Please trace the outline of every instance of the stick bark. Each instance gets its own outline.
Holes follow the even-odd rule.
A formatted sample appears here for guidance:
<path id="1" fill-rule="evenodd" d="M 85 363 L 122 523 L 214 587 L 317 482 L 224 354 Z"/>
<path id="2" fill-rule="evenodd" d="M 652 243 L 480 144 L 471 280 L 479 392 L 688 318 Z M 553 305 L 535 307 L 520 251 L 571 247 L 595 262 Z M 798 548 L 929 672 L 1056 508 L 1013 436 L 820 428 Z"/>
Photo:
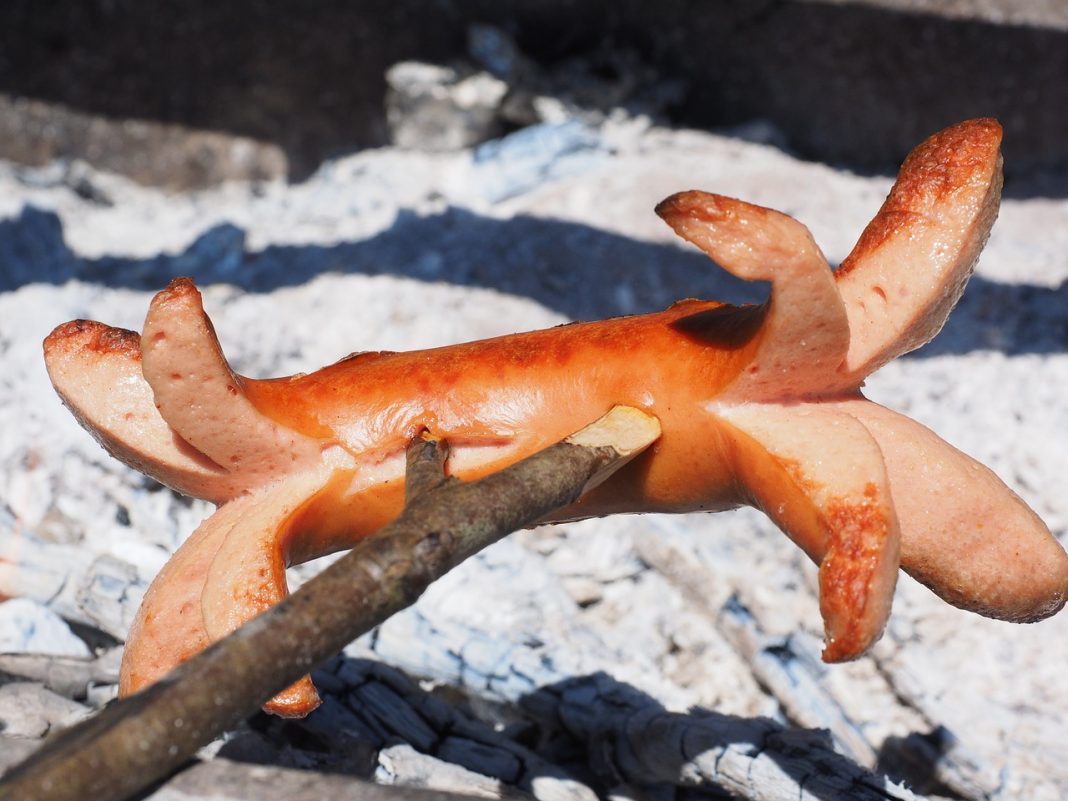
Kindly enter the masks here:
<path id="1" fill-rule="evenodd" d="M 402 515 L 286 599 L 139 694 L 115 703 L 90 720 L 59 733 L 0 781 L 0 800 L 64 801 L 94 797 L 123 800 L 177 769 L 213 738 L 256 711 L 264 702 L 357 637 L 413 603 L 431 583 L 460 562 L 508 534 L 568 505 L 639 453 L 660 435 L 657 419 L 630 407 L 619 407 L 571 437 L 501 471 L 474 482 L 442 481 L 430 477 L 430 466 L 439 477 L 445 459 L 440 443 L 418 437 L 409 451 L 408 501 Z"/>

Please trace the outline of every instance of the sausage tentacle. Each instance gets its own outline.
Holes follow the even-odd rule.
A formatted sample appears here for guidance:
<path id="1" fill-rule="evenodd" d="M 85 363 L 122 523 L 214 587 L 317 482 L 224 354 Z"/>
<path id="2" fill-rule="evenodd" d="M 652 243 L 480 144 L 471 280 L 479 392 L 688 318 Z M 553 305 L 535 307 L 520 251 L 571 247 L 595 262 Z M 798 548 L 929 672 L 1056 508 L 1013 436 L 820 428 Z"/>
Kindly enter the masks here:
<path id="1" fill-rule="evenodd" d="M 260 500 L 242 519 L 225 534 L 207 570 L 200 601 L 208 641 L 217 641 L 284 599 L 289 594 L 285 570 L 290 561 L 288 552 L 302 508 L 314 501 L 316 494 L 326 486 L 332 477 L 332 470 L 322 469 L 298 474 L 257 494 Z M 265 710 L 288 717 L 305 716 L 321 703 L 310 676 L 304 676 L 265 705 Z"/>
<path id="2" fill-rule="evenodd" d="M 241 378 L 233 373 L 224 357 L 212 325 L 203 309 L 200 293 L 188 278 L 178 278 L 152 299 L 141 340 L 142 369 L 163 418 L 176 433 L 229 472 L 242 478 L 247 490 L 318 465 L 329 443 L 298 433 L 261 414 L 245 396 Z"/>
<path id="3" fill-rule="evenodd" d="M 831 269 L 805 225 L 780 212 L 719 195 L 691 190 L 671 196 L 657 206 L 656 211 L 680 236 L 700 248 L 731 274 L 746 280 L 771 282 L 771 295 L 764 306 L 756 350 L 745 370 L 717 396 L 721 400 L 759 401 L 822 394 L 840 384 L 839 369 L 845 359 L 849 343 L 849 323 Z"/>
<path id="4" fill-rule="evenodd" d="M 908 155 L 886 201 L 835 274 L 849 319 L 851 338 L 845 374 L 852 387 L 887 362 L 928 342 L 937 334 L 960 297 L 985 244 L 999 209 L 1002 183 L 1001 126 L 993 119 L 974 119 L 955 125 L 928 138 Z"/>
<path id="5" fill-rule="evenodd" d="M 843 411 L 821 404 L 800 404 L 754 404 L 712 409 L 727 423 L 733 439 L 733 469 L 751 505 L 761 509 L 820 566 L 820 606 L 825 628 L 824 659 L 830 663 L 857 658 L 879 638 L 889 616 L 900 558 L 900 532 L 881 450 L 865 426 Z"/>
<path id="6" fill-rule="evenodd" d="M 141 367 L 140 337 L 137 333 L 88 320 L 75 320 L 59 326 L 44 340 L 45 365 L 56 391 L 78 421 L 115 458 L 184 494 L 219 502 L 237 494 L 242 487 L 222 468 L 179 436 L 163 419 L 155 406 L 151 389 L 144 379 Z"/>
<path id="7" fill-rule="evenodd" d="M 136 616 L 128 638 L 120 673 L 120 690 L 124 696 L 154 682 L 188 658 L 233 631 L 288 595 L 285 568 L 289 562 L 289 549 L 301 511 L 334 476 L 325 467 L 259 489 L 224 504 L 200 526 L 180 548 L 153 582 Z M 317 707 L 320 701 L 310 678 L 305 676 L 268 702 L 264 709 L 288 717 L 305 715 Z"/>
<path id="8" fill-rule="evenodd" d="M 131 694 L 159 680 L 177 665 L 206 648 L 210 645 L 201 608 L 201 598 L 208 569 L 224 538 L 259 501 L 258 496 L 249 494 L 229 501 L 201 523 L 166 563 L 145 594 L 126 639 L 119 679 L 119 691 L 121 695 Z"/>
<path id="9" fill-rule="evenodd" d="M 858 419 L 878 442 L 884 457 L 902 533 L 902 564 L 906 571 L 950 604 L 987 616 L 1017 622 L 1035 622 L 1059 611 L 1068 597 L 1068 561 L 1060 544 L 1037 515 L 987 467 L 953 447 L 920 423 L 868 400 L 859 398 L 836 402 L 832 405 Z"/>

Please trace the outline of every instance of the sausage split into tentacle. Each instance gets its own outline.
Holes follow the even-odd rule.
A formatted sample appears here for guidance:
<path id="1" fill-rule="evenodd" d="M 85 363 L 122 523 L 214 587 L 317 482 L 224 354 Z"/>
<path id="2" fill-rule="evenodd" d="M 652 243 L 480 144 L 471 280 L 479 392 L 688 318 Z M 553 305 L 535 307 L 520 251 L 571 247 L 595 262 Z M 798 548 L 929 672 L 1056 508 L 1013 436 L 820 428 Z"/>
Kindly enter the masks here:
<path id="1" fill-rule="evenodd" d="M 900 534 L 882 452 L 867 428 L 848 413 L 826 405 L 812 404 L 751 404 L 714 410 L 731 428 L 732 462 L 751 505 L 761 509 L 820 566 L 820 605 L 825 627 L 825 660 L 831 662 L 856 658 L 880 637 L 890 612 L 900 556 Z"/>
<path id="2" fill-rule="evenodd" d="M 259 502 L 259 496 L 249 494 L 224 504 L 195 530 L 162 569 L 146 593 L 127 638 L 119 684 L 119 694 L 127 695 L 159 680 L 178 664 L 210 645 L 201 605 L 201 600 L 207 575 L 213 559 L 225 537 Z"/>
<path id="3" fill-rule="evenodd" d="M 902 534 L 902 563 L 906 571 L 949 603 L 991 617 L 1018 622 L 1033 622 L 1047 617 L 1062 608 L 1068 594 L 1068 568 L 1062 548 L 1037 515 L 989 469 L 958 450 L 915 421 L 872 402 L 857 398 L 832 404 L 862 422 L 878 443 L 884 458 Z"/>
<path id="4" fill-rule="evenodd" d="M 235 482 L 225 470 L 187 442 L 161 417 L 155 405 L 153 394 L 142 373 L 139 335 L 134 332 L 110 327 L 94 321 L 76 320 L 57 327 L 44 342 L 48 373 L 59 395 L 78 420 L 108 452 L 129 466 L 147 473 L 181 493 L 220 503 L 238 494 L 244 487 L 241 482 Z"/>
<path id="5" fill-rule="evenodd" d="M 934 135 L 910 152 L 886 201 L 835 274 L 848 316 L 851 332 L 847 366 L 848 379 L 855 385 L 888 361 L 925 344 L 938 333 L 962 293 L 997 216 L 1002 185 L 1001 126 L 992 119 L 969 120 Z"/>
<path id="6" fill-rule="evenodd" d="M 753 401 L 821 394 L 836 383 L 849 346 L 849 322 L 830 267 L 805 226 L 782 213 L 726 197 L 694 191 L 674 195 L 658 205 L 655 211 L 682 237 L 697 246 L 729 272 L 748 281 L 770 281 L 772 294 L 763 308 L 756 348 L 745 368 L 717 397 L 721 401 Z"/>
<path id="7" fill-rule="evenodd" d="M 186 441 L 230 473 L 242 477 L 248 489 L 319 465 L 323 452 L 333 444 L 298 433 L 261 414 L 245 396 L 242 379 L 232 372 L 221 350 L 214 329 L 203 310 L 200 293 L 189 279 L 180 278 L 154 297 L 146 318 L 141 343 L 143 376 L 153 391 L 157 408 L 167 424 Z"/>
<path id="8" fill-rule="evenodd" d="M 765 511 L 819 566 L 827 661 L 855 658 L 875 641 L 888 618 L 898 564 L 950 603 L 994 617 L 1028 622 L 1054 613 L 1068 597 L 1068 557 L 1035 514 L 994 475 L 922 427 L 861 397 L 860 385 L 873 369 L 935 336 L 957 301 L 997 213 L 1001 182 L 998 124 L 974 119 L 932 136 L 908 157 L 886 203 L 837 272 L 832 272 L 805 226 L 783 214 L 729 198 L 694 191 L 673 195 L 656 210 L 676 231 L 738 277 L 771 282 L 770 299 L 762 306 L 732 307 L 710 301 L 684 300 L 663 312 L 520 334 L 413 353 L 365 353 L 303 376 L 255 381 L 232 373 L 191 281 L 180 278 L 153 299 L 142 336 L 82 320 L 60 326 L 45 342 L 45 357 L 55 387 L 81 423 L 116 457 L 180 491 L 221 504 L 174 556 L 151 586 L 128 639 L 120 686 L 124 695 L 144 686 L 286 595 L 285 567 L 346 547 L 392 520 L 403 505 L 404 447 L 424 430 L 450 443 L 449 473 L 465 480 L 487 474 L 567 436 L 619 403 L 644 409 L 659 418 L 662 434 L 656 444 L 553 518 L 563 520 L 625 512 L 716 511 L 747 503 Z M 318 700 L 306 678 L 269 703 L 278 714 L 304 715 Z"/>

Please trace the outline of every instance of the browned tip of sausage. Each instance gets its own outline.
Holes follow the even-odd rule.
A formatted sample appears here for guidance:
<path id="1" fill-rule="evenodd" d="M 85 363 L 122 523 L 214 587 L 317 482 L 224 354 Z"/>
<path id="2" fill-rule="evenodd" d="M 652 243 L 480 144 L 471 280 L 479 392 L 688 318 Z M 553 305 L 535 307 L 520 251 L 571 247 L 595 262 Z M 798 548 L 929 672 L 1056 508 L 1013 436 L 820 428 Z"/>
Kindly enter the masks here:
<path id="1" fill-rule="evenodd" d="M 915 568 L 908 566 L 906 570 L 948 602 L 956 606 L 990 618 L 1016 623 L 1036 623 L 1058 613 L 1068 600 L 1068 557 L 1055 538 L 1048 535 L 1043 539 L 1024 540 L 1022 533 L 1002 531 L 995 534 L 1012 544 L 1006 548 L 1007 554 L 998 558 L 980 555 L 976 565 L 953 565 L 952 575 L 949 566 L 921 564 Z M 968 572 L 976 574 L 973 580 Z"/>
<path id="2" fill-rule="evenodd" d="M 672 219 L 682 216 L 697 217 L 704 219 L 716 216 L 715 212 L 718 207 L 715 195 L 696 190 L 689 190 L 673 194 L 659 203 L 655 208 L 655 213 L 670 224 Z"/>
<path id="3" fill-rule="evenodd" d="M 199 297 L 200 293 L 195 284 L 192 278 L 185 276 L 180 276 L 171 280 L 169 284 L 162 290 L 156 293 L 151 302 L 152 305 L 183 300 L 193 296 Z"/>
<path id="4" fill-rule="evenodd" d="M 694 190 L 689 190 L 673 194 L 655 206 L 655 213 L 669 225 L 676 229 L 678 223 L 688 220 L 709 223 L 719 223 L 733 218 L 741 208 L 750 213 L 771 211 L 766 208 L 717 194 Z"/>
<path id="5" fill-rule="evenodd" d="M 140 338 L 138 332 L 112 327 L 96 321 L 78 319 L 59 325 L 45 338 L 43 345 L 46 359 L 51 356 L 82 351 L 104 355 L 109 354 L 123 355 L 137 360 L 141 359 Z"/>
<path id="6" fill-rule="evenodd" d="M 833 663 L 856 659 L 868 650 L 881 635 L 890 613 L 899 556 L 897 547 L 887 548 L 887 542 L 894 538 L 892 512 L 880 501 L 878 489 L 873 482 L 868 482 L 862 499 L 836 499 L 826 504 L 825 512 L 832 535 L 829 548 L 821 563 L 819 572 L 821 613 L 825 622 L 826 643 L 822 656 L 824 662 Z"/>
<path id="7" fill-rule="evenodd" d="M 848 273 L 869 253 L 877 249 L 912 219 L 944 201 L 956 191 L 990 181 L 992 173 L 998 169 L 1002 129 L 1000 123 L 992 118 L 979 118 L 962 122 L 932 135 L 911 151 L 903 163 L 896 181 L 879 213 L 864 231 L 854 249 L 835 273 L 840 278 Z"/>
<path id="8" fill-rule="evenodd" d="M 264 704 L 263 711 L 285 718 L 301 718 L 305 717 L 321 705 L 321 700 L 316 689 L 309 676 L 304 676 Z"/>

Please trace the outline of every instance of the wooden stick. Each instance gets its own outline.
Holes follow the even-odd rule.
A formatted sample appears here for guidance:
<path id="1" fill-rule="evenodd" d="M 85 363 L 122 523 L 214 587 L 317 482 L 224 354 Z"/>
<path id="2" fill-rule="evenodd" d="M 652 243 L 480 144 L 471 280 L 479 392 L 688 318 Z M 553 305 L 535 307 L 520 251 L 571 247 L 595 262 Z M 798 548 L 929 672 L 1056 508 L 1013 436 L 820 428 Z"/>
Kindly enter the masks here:
<path id="1" fill-rule="evenodd" d="M 259 616 L 140 693 L 109 706 L 98 715 L 55 736 L 0 781 L 0 801 L 81 801 L 88 797 L 125 799 L 175 770 L 194 755 L 196 750 L 256 711 L 268 699 L 364 633 L 414 602 L 433 581 L 484 547 L 570 503 L 643 450 L 660 435 L 659 421 L 635 408 L 618 407 L 573 436 L 495 474 L 470 483 L 431 478 L 428 465 L 439 478 L 444 464 L 444 448 L 435 440 L 419 437 L 409 449 L 408 503 L 398 519 L 359 545 L 283 602 Z"/>
<path id="2" fill-rule="evenodd" d="M 410 504 L 416 497 L 426 491 L 442 485 L 447 480 L 444 471 L 445 462 L 448 456 L 448 445 L 446 441 L 432 437 L 427 432 L 423 433 L 409 444 L 406 455 L 405 496 L 406 505 Z"/>

